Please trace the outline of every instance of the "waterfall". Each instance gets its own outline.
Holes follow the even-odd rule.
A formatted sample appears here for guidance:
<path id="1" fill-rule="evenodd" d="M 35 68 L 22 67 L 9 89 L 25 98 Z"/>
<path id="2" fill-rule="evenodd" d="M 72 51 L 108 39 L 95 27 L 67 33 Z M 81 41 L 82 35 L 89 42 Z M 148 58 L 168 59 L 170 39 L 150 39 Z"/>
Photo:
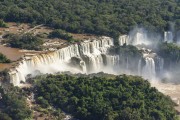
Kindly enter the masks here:
<path id="1" fill-rule="evenodd" d="M 127 35 L 121 35 L 123 36 L 119 36 L 118 42 L 119 40 L 119 45 L 122 46 L 125 44 L 128 45 L 129 43 L 129 36 Z"/>
<path id="2" fill-rule="evenodd" d="M 164 72 L 164 59 L 159 57 L 157 57 L 156 60 L 156 71 L 159 76 L 157 77 L 161 77 Z"/>
<path id="3" fill-rule="evenodd" d="M 82 66 L 82 71 L 83 73 L 87 73 L 86 65 L 84 61 L 81 61 L 80 64 L 81 68 Z"/>
<path id="4" fill-rule="evenodd" d="M 103 36 L 98 38 L 94 40 L 91 40 L 85 41 L 79 44 L 75 44 L 65 47 L 54 52 L 43 53 L 35 55 L 27 55 L 24 57 L 22 59 L 16 66 L 15 68 L 11 68 L 9 71 L 10 78 L 11 82 L 12 83 L 16 86 L 18 86 L 22 80 L 24 83 L 28 74 L 36 74 L 37 71 L 44 74 L 47 73 L 54 73 L 64 71 L 69 71 L 73 73 L 92 73 L 104 71 L 106 70 L 102 69 L 106 67 L 105 63 L 106 59 L 103 56 L 103 54 L 108 54 L 108 50 L 112 45 L 113 47 L 113 40 L 112 38 Z M 79 58 L 80 60 L 81 61 L 77 62 L 79 67 L 72 67 L 73 57 Z M 116 60 L 111 60 L 114 61 L 115 61 Z M 110 64 L 109 61 L 108 64 Z"/>
<path id="5" fill-rule="evenodd" d="M 107 66 L 110 67 L 114 67 L 118 65 L 119 65 L 119 56 L 117 55 L 106 55 L 107 62 Z"/>
<path id="6" fill-rule="evenodd" d="M 130 34 L 129 40 L 129 44 L 131 44 L 135 46 L 145 44 L 143 45 L 147 45 L 151 44 L 151 40 L 148 39 L 147 32 L 145 30 L 141 29 L 137 31 L 131 35 Z"/>
<path id="7" fill-rule="evenodd" d="M 141 41 L 145 39 L 143 33 L 137 32 L 135 38 L 134 43 L 133 41 L 133 45 L 138 45 L 144 43 Z"/>
<path id="8" fill-rule="evenodd" d="M 101 55 L 88 55 L 90 56 L 86 56 L 88 57 L 88 61 L 84 62 L 87 64 L 88 68 L 88 73 L 94 73 L 100 71 L 101 71 L 102 68 L 104 64 L 103 63 L 103 59 Z"/>
<path id="9" fill-rule="evenodd" d="M 140 59 L 138 63 L 138 75 L 141 76 L 142 74 L 142 59 Z"/>
<path id="10" fill-rule="evenodd" d="M 155 78 L 155 74 L 156 76 L 155 72 L 156 74 L 155 69 L 155 63 L 153 58 L 147 57 L 145 59 L 145 65 L 142 69 L 142 76 L 148 79 L 152 79 Z"/>
<path id="11" fill-rule="evenodd" d="M 98 37 L 95 39 L 89 39 L 80 43 L 67 46 L 56 51 L 36 54 L 27 54 L 12 68 L 8 72 L 10 76 L 10 82 L 16 86 L 20 86 L 21 81 L 26 82 L 26 76 L 30 74 L 33 76 L 35 76 L 40 73 L 44 74 L 49 73 L 54 73 L 68 71 L 72 73 L 83 73 L 88 74 L 92 73 L 103 72 L 113 74 L 128 74 L 139 75 L 149 79 L 153 79 L 156 75 L 156 71 L 160 71 L 163 70 L 163 61 L 159 59 L 155 59 L 155 55 L 149 50 L 143 48 L 143 58 L 138 61 L 134 59 L 130 58 L 127 56 L 123 56 L 118 53 L 111 53 L 110 50 L 114 45 L 112 38 L 103 36 L 104 37 Z M 126 35 L 120 37 L 119 41 L 122 46 L 124 43 L 129 44 L 129 37 Z M 137 39 L 141 38 L 139 33 Z"/>
<path id="12" fill-rule="evenodd" d="M 156 57 L 158 58 L 154 57 L 155 58 L 147 56 L 139 60 L 138 67 L 138 75 L 141 76 L 142 76 L 147 79 L 154 79 L 158 77 L 159 78 L 160 76 L 161 78 L 164 72 L 164 60 L 162 58 Z M 144 64 L 143 62 L 144 60 Z"/>
<path id="13" fill-rule="evenodd" d="M 172 43 L 173 41 L 173 36 L 172 32 L 168 31 L 166 32 L 164 32 L 164 42 Z"/>
<path id="14" fill-rule="evenodd" d="M 138 75 L 142 76 L 147 79 L 154 79 L 158 77 L 161 77 L 159 76 L 163 73 L 164 65 L 164 60 L 162 58 L 158 57 L 156 53 L 153 53 L 151 50 L 143 48 L 141 50 L 143 53 L 143 58 L 140 59 L 138 63 Z"/>
<path id="15" fill-rule="evenodd" d="M 126 68 L 128 71 L 129 67 L 129 60 L 127 56 L 126 63 Z"/>

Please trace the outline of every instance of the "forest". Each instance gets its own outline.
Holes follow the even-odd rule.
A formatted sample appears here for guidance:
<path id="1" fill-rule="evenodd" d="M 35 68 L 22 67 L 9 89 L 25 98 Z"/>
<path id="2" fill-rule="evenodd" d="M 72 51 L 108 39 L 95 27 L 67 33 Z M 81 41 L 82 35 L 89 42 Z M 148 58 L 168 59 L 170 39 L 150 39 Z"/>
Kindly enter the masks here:
<path id="1" fill-rule="evenodd" d="M 58 38 L 67 40 L 69 42 L 77 41 L 70 33 L 86 33 L 98 35 L 105 35 L 115 38 L 116 42 L 119 35 L 126 34 L 135 27 L 142 27 L 148 30 L 148 32 L 153 32 L 162 33 L 169 30 L 180 31 L 180 0 L 0 0 L 0 27 L 8 27 L 6 22 L 29 23 L 32 25 L 44 24 L 52 28 L 56 28 L 46 37 L 51 38 Z M 35 93 L 35 104 L 38 104 L 50 114 L 49 110 L 68 113 L 75 118 L 82 120 L 178 120 L 177 113 L 174 108 L 176 105 L 169 97 L 162 94 L 156 88 L 152 87 L 148 81 L 139 76 L 123 75 L 110 75 L 102 73 L 86 76 L 80 74 L 76 75 L 58 74 L 54 75 L 48 74 L 27 79 L 33 86 L 28 90 Z M 33 119 L 33 113 L 27 105 L 28 92 L 22 89 L 9 84 L 4 86 L 0 86 L 0 120 L 29 120 Z M 23 49 L 38 50 L 42 50 L 43 38 L 29 34 L 16 35 L 14 34 L 6 34 L 5 37 L 9 46 Z M 164 58 L 166 66 L 173 63 L 180 63 L 180 47 L 179 47 L 172 43 L 160 43 L 157 49 L 153 50 L 161 57 Z M 123 60 L 128 62 L 127 58 L 131 59 L 138 64 L 139 59 L 142 57 L 142 53 L 136 47 L 129 45 L 124 45 L 122 46 L 116 46 L 109 50 L 110 54 L 120 53 L 119 55 L 124 58 Z M 12 62 L 2 54 L 0 54 L 0 63 L 8 63 Z M 7 73 L 0 72 L 0 80 L 4 79 L 5 82 L 9 81 Z M 130 69 L 136 69 L 129 61 Z"/>
<path id="2" fill-rule="evenodd" d="M 57 38 L 67 40 L 69 42 L 74 42 L 79 40 L 74 39 L 72 35 L 71 34 L 66 32 L 66 31 L 59 29 L 55 29 L 57 30 L 53 30 L 53 31 L 49 33 L 48 37 L 51 38 Z"/>
<path id="3" fill-rule="evenodd" d="M 26 98 L 26 93 L 21 89 L 17 87 L 15 87 L 11 85 L 7 85 L 4 87 L 0 86 L 0 120 L 30 120 L 31 117 L 32 119 L 32 111 L 27 107 Z"/>
<path id="4" fill-rule="evenodd" d="M 140 77 L 136 76 L 130 76 L 124 75 L 116 76 L 99 73 L 95 76 L 91 75 L 87 76 L 75 76 L 63 74 L 61 75 L 49 75 L 39 76 L 35 78 L 34 85 L 35 98 L 40 105 L 45 108 L 52 106 L 57 109 L 64 111 L 81 120 L 166 120 L 176 120 L 177 118 L 176 113 L 174 109 L 175 104 L 171 100 L 170 98 L 166 96 L 161 93 L 155 88 L 151 87 L 149 82 Z"/>
<path id="5" fill-rule="evenodd" d="M 3 41 L 11 47 L 24 49 L 33 50 L 42 50 L 42 45 L 44 42 L 41 38 L 33 35 L 29 33 L 24 34 L 20 35 L 16 34 L 7 34 L 2 37 L 7 39 L 5 41 Z"/>
<path id="6" fill-rule="evenodd" d="M 61 29 L 65 30 L 69 32 L 80 33 L 89 33 L 101 35 L 105 35 L 110 36 L 115 38 L 121 34 L 127 34 L 133 27 L 138 26 L 142 26 L 151 31 L 155 31 L 162 32 L 165 30 L 170 30 L 174 25 L 176 31 L 180 30 L 180 0 L 154 0 L 150 1 L 146 0 L 89 0 L 40 0 L 0 0 L 0 18 L 6 21 L 21 22 L 25 22 L 35 24 L 45 24 L 52 27 Z"/>

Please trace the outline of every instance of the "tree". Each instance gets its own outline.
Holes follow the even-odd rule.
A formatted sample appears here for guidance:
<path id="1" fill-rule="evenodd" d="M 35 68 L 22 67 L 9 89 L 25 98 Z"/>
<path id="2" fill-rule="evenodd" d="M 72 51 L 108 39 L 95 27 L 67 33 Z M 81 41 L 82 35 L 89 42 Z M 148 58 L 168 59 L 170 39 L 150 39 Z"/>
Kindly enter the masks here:
<path id="1" fill-rule="evenodd" d="M 7 27 L 7 25 L 1 18 L 0 21 L 0 27 Z"/>
<path id="2" fill-rule="evenodd" d="M 176 113 L 174 107 L 174 103 L 170 99 L 159 92 L 154 88 L 150 88 L 150 82 L 146 81 L 140 77 L 123 75 L 118 76 L 102 74 L 103 77 L 98 77 L 90 75 L 90 76 L 83 76 L 76 77 L 78 76 L 62 75 L 48 75 L 40 76 L 34 79 L 35 81 L 35 85 L 34 90 L 37 97 L 34 99 L 39 100 L 39 95 L 43 99 L 47 101 L 50 105 L 62 110 L 73 115 L 76 119 L 77 118 L 81 120 L 87 119 L 85 120 L 111 120 L 116 119 L 124 120 L 159 119 L 171 119 L 176 120 L 177 118 Z M 41 104 L 47 104 L 42 102 L 41 102 Z M 46 97 L 48 93 L 48 97 Z"/>
<path id="3" fill-rule="evenodd" d="M 43 40 L 37 37 L 32 35 L 33 34 L 26 33 L 28 34 L 19 35 L 15 35 L 13 34 L 6 37 L 8 38 L 7 43 L 12 47 L 25 49 L 34 50 L 39 50 L 43 49 L 41 47 L 43 43 Z"/>

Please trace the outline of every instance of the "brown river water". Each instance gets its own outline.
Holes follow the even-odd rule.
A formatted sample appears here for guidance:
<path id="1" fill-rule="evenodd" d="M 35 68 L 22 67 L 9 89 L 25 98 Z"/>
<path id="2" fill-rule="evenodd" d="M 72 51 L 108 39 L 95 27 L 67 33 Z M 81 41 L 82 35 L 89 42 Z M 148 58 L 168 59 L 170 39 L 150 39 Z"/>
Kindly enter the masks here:
<path id="1" fill-rule="evenodd" d="M 19 51 L 21 50 L 20 49 L 8 47 L 1 45 L 0 46 L 0 53 L 4 54 L 6 57 L 12 61 L 15 61 L 19 59 L 24 53 Z M 1 71 L 7 68 L 10 68 L 12 64 L 8 64 L 0 63 L 0 71 Z"/>
<path id="2" fill-rule="evenodd" d="M 6 55 L 7 58 L 13 61 L 15 61 L 19 59 L 24 53 L 19 51 L 21 50 L 20 49 L 8 47 L 1 45 L 0 46 L 0 52 L 5 55 Z"/>
<path id="3" fill-rule="evenodd" d="M 156 81 L 157 82 L 153 81 L 155 82 L 150 82 L 152 87 L 156 87 L 159 91 L 166 95 L 170 96 L 171 98 L 178 106 L 175 107 L 175 108 L 180 114 L 180 84 L 168 83 L 164 83 Z"/>

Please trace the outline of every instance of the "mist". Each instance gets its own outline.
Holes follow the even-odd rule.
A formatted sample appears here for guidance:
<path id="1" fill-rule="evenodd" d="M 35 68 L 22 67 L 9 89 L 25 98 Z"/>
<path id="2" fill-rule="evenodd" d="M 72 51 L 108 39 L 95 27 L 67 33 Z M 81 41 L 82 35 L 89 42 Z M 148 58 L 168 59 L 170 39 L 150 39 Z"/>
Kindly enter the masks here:
<path id="1" fill-rule="evenodd" d="M 129 32 L 129 33 L 131 44 L 136 46 L 137 45 L 146 45 L 146 46 L 154 44 L 152 45 L 154 45 L 162 41 L 162 35 L 160 33 L 156 33 L 150 32 L 144 28 L 140 27 L 139 29 L 139 27 L 135 27 L 134 29 Z"/>
<path id="2" fill-rule="evenodd" d="M 137 75 L 141 76 L 149 81 L 170 82 L 180 81 L 178 77 L 179 72 L 180 74 L 179 63 L 175 63 L 171 61 L 168 63 L 165 58 L 162 58 L 157 52 L 159 48 L 159 44 L 164 42 L 165 40 L 171 39 L 171 33 L 159 33 L 154 33 L 142 28 L 135 27 L 134 29 L 130 31 L 128 35 L 124 35 L 119 37 L 119 47 L 115 47 L 114 42 L 112 38 L 103 36 L 103 37 L 96 38 L 87 40 L 78 44 L 74 44 L 56 51 L 43 54 L 36 55 L 29 58 L 24 57 L 20 63 L 14 68 L 10 69 L 9 73 L 12 83 L 18 86 L 22 80 L 24 83 L 26 80 L 26 76 L 31 74 L 33 76 L 40 74 L 53 73 L 51 74 L 60 73 L 65 71 L 69 71 L 73 74 L 79 73 L 88 74 L 101 72 L 118 75 L 120 74 Z M 168 34 L 164 36 L 164 34 Z"/>
<path id="3" fill-rule="evenodd" d="M 180 72 L 180 64 L 179 60 L 171 61 L 166 62 L 168 58 L 163 58 L 159 55 L 158 55 L 157 51 L 159 51 L 159 44 L 166 43 L 174 43 L 174 45 L 180 45 L 180 31 L 176 32 L 174 29 L 174 28 L 173 24 L 170 28 L 172 28 L 168 31 L 166 31 L 162 34 L 163 33 L 156 33 L 148 32 L 148 30 L 141 28 L 136 27 L 129 33 L 130 43 L 135 46 L 139 49 L 142 50 L 143 57 L 146 59 L 146 58 L 150 59 L 151 58 L 154 60 L 155 64 L 146 62 L 145 66 L 148 64 L 153 64 L 149 67 L 154 69 L 154 64 L 155 66 L 155 77 L 153 77 L 153 74 L 148 74 L 145 72 L 142 74 L 140 75 L 147 79 L 156 81 L 160 82 L 175 83 L 180 83 L 180 76 L 179 78 Z M 147 69 L 143 69 L 143 71 L 153 72 L 153 70 L 150 70 L 148 71 L 149 68 L 147 66 Z M 176 33 L 176 37 L 174 37 L 174 33 Z M 179 53 L 180 51 L 176 51 Z"/>

